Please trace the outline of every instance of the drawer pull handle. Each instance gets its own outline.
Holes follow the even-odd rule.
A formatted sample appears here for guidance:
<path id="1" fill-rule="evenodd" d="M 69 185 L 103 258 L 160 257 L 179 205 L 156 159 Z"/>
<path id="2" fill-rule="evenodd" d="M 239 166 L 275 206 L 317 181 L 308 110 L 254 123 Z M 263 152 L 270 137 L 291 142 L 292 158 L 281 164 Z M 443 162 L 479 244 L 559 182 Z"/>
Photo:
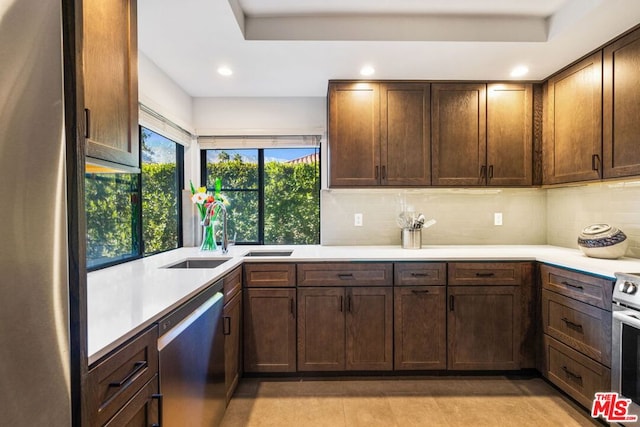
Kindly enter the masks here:
<path id="1" fill-rule="evenodd" d="M 429 290 L 412 290 L 412 293 L 415 294 L 428 294 L 429 292 Z"/>
<path id="2" fill-rule="evenodd" d="M 565 323 L 568 328 L 576 330 L 578 332 L 582 333 L 583 331 L 583 326 L 579 324 L 573 322 L 566 318 L 562 318 L 561 320 Z"/>
<path id="3" fill-rule="evenodd" d="M 342 296 L 340 296 L 340 302 L 339 304 L 340 308 L 340 312 L 342 313 L 344 309 L 344 297 Z"/>
<path id="4" fill-rule="evenodd" d="M 454 310 L 454 296 L 452 295 L 450 296 L 450 300 L 449 304 L 450 306 L 449 308 L 452 313 Z"/>
<path id="5" fill-rule="evenodd" d="M 345 273 L 343 274 L 338 274 L 338 277 L 342 280 L 351 280 L 354 278 L 353 273 Z"/>
<path id="6" fill-rule="evenodd" d="M 109 383 L 109 387 L 121 387 L 130 381 L 132 381 L 136 375 L 137 375 L 143 370 L 147 367 L 147 361 L 138 361 L 134 363 L 132 371 L 123 379 L 119 382 L 113 382 Z"/>
<path id="7" fill-rule="evenodd" d="M 351 295 L 348 295 L 347 298 L 347 310 L 350 314 L 352 312 Z"/>
<path id="8" fill-rule="evenodd" d="M 496 274 L 492 272 L 485 273 L 477 272 L 476 275 L 476 277 L 485 278 L 492 277 Z"/>
<path id="9" fill-rule="evenodd" d="M 163 403 L 163 395 L 161 394 L 152 394 L 152 399 L 157 399 L 158 401 L 158 423 L 156 423 L 152 424 L 152 427 L 162 427 L 162 423 Z"/>
<path id="10" fill-rule="evenodd" d="M 231 333 L 231 317 L 227 316 L 224 316 L 223 319 L 223 335 L 230 335 Z"/>
<path id="11" fill-rule="evenodd" d="M 583 286 L 577 285 L 575 285 L 566 281 L 562 281 L 561 284 L 572 288 L 581 290 L 582 291 L 584 290 Z"/>
<path id="12" fill-rule="evenodd" d="M 582 385 L 582 376 L 574 373 L 565 366 L 562 366 L 562 369 L 568 377 L 581 385 Z"/>
<path id="13" fill-rule="evenodd" d="M 429 274 L 427 273 L 411 273 L 411 276 L 416 278 L 421 277 L 429 277 Z"/>

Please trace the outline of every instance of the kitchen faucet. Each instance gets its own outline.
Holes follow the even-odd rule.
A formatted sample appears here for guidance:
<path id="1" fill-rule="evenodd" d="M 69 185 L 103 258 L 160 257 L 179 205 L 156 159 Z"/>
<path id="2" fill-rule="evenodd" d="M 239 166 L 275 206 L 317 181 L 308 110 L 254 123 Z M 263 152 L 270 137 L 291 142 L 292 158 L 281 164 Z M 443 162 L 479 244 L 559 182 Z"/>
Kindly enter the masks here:
<path id="1" fill-rule="evenodd" d="M 208 205 L 205 217 L 210 219 L 212 214 L 214 214 L 216 207 L 220 207 L 222 211 L 223 217 L 222 215 L 223 227 L 223 233 L 221 245 L 221 252 L 224 254 L 228 253 L 228 244 L 227 217 L 227 212 L 226 207 L 222 201 L 217 200 Z"/>

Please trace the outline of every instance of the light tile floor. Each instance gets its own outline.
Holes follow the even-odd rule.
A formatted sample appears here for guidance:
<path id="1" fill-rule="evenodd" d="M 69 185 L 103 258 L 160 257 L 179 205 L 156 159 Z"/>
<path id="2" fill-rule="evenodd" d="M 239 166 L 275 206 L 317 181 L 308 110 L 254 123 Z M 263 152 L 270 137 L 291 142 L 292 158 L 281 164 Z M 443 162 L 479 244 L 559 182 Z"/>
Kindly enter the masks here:
<path id="1" fill-rule="evenodd" d="M 482 377 L 463 377 L 377 378 L 337 379 L 243 379 L 227 409 L 222 427 L 319 427 L 346 427 L 475 426 L 537 426 L 582 426 L 601 425 L 592 419 L 584 408 L 578 406 L 540 378 Z"/>

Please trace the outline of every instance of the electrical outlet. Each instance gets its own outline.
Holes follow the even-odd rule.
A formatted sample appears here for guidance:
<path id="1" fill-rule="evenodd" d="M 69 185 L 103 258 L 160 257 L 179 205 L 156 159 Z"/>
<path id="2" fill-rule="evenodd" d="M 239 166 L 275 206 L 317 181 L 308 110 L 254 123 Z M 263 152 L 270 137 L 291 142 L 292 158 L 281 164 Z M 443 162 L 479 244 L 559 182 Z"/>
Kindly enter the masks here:
<path id="1" fill-rule="evenodd" d="M 498 213 L 494 213 L 494 224 L 495 226 L 499 226 L 503 225 L 503 214 L 500 212 L 496 212 Z"/>
<path id="2" fill-rule="evenodd" d="M 355 213 L 354 216 L 354 226 L 358 226 L 359 227 L 363 226 L 363 214 L 361 213 Z"/>

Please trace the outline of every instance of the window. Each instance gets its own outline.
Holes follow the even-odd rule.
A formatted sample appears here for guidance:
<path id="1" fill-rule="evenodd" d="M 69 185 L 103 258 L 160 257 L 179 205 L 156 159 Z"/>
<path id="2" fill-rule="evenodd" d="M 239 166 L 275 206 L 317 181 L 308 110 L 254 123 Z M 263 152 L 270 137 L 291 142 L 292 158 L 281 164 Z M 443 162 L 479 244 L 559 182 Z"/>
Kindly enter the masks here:
<path id="1" fill-rule="evenodd" d="M 145 256 L 179 247 L 181 243 L 181 189 L 183 188 L 182 167 L 183 150 L 182 146 L 160 135 L 145 128 L 141 128 L 141 145 L 142 217 L 142 235 L 144 252 Z"/>
<path id="2" fill-rule="evenodd" d="M 180 190 L 183 186 L 182 176 L 183 152 L 182 146 L 148 129 L 140 127 L 141 137 L 141 174 L 85 174 L 85 205 L 87 225 L 87 268 L 91 270 L 119 263 L 179 247 L 182 243 L 181 226 L 181 203 Z"/>
<path id="3" fill-rule="evenodd" d="M 139 209 L 140 192 L 138 174 L 104 174 L 87 174 L 85 180 L 85 203 L 87 230 L 87 269 L 93 269 L 99 266 L 110 265 L 137 257 L 140 252 L 139 219 Z"/>
<path id="4" fill-rule="evenodd" d="M 207 190 L 213 191 L 215 179 L 220 178 L 222 182 L 222 192 L 229 201 L 229 236 L 238 243 L 267 244 L 319 244 L 319 200 L 320 180 L 319 147 L 308 148 L 248 149 L 211 149 L 202 151 L 202 182 L 206 182 Z"/>

